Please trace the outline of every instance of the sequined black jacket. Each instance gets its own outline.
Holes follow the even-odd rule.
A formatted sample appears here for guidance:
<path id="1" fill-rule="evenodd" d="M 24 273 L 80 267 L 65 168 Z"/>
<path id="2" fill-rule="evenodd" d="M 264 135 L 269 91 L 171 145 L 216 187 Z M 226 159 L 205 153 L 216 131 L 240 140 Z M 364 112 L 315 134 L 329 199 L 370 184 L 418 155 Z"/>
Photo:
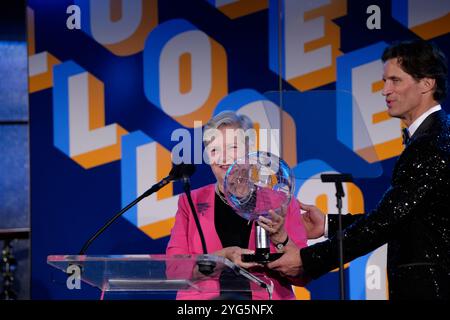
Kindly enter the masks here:
<path id="1" fill-rule="evenodd" d="M 387 267 L 390 299 L 432 299 L 439 298 L 450 299 L 450 125 L 445 112 L 441 110 L 428 116 L 415 133 L 398 159 L 394 169 L 391 184 L 374 210 L 369 213 L 360 215 L 344 215 L 343 224 L 348 226 L 343 231 L 344 259 L 347 262 L 370 252 L 388 242 Z M 304 273 L 315 279 L 330 271 L 338 266 L 338 243 L 336 237 L 332 236 L 328 240 L 300 250 Z M 329 234 L 333 235 L 334 220 L 329 218 Z"/>

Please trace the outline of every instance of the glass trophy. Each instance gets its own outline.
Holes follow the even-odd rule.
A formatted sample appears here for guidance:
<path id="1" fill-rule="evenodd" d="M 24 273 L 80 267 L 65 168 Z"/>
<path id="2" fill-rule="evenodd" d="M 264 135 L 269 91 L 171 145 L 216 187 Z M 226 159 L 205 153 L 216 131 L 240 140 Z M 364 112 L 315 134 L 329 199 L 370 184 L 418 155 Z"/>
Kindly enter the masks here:
<path id="1" fill-rule="evenodd" d="M 270 219 L 269 211 L 272 210 L 277 214 L 284 216 L 285 212 L 282 208 L 287 208 L 294 191 L 294 177 L 292 171 L 285 161 L 272 153 L 259 151 L 250 153 L 243 158 L 236 160 L 227 170 L 224 181 L 224 193 L 227 201 L 237 214 L 246 219 L 251 221 L 258 220 L 259 216 L 263 216 Z M 279 253 L 270 253 L 270 243 L 268 232 L 256 223 L 256 247 L 255 254 L 244 254 L 241 259 L 245 262 L 257 262 L 263 264 L 277 259 L 283 254 Z"/>

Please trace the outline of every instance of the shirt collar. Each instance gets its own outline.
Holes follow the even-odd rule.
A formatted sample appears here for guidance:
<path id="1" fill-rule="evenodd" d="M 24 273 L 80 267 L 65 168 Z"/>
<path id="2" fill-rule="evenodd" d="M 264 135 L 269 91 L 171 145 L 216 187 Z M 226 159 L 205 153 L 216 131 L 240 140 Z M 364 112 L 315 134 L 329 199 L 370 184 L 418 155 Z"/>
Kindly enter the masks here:
<path id="1" fill-rule="evenodd" d="M 408 128 L 409 136 L 412 137 L 413 135 L 426 118 L 431 114 L 438 111 L 442 109 L 440 104 L 437 105 L 431 108 L 425 112 L 412 123 Z"/>

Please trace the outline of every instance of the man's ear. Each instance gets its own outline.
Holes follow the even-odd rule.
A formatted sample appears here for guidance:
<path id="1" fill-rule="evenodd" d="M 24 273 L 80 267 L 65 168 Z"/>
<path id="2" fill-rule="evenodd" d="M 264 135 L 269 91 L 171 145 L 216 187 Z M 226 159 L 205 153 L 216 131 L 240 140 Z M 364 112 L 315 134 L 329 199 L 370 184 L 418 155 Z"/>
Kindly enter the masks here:
<path id="1" fill-rule="evenodd" d="M 421 86 L 421 93 L 424 94 L 429 92 L 435 89 L 436 84 L 436 80 L 432 78 L 424 78 L 420 80 Z"/>

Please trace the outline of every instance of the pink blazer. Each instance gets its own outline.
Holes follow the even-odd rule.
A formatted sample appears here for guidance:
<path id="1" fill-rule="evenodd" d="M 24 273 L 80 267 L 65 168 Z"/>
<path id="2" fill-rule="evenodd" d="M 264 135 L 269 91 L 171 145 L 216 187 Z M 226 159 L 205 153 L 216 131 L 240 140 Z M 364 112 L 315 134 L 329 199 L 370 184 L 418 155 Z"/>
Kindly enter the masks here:
<path id="1" fill-rule="evenodd" d="M 185 194 L 180 196 L 178 203 L 178 209 L 166 252 L 167 255 L 186 254 L 203 254 L 200 237 Z M 215 229 L 214 216 L 214 210 L 215 192 L 214 183 L 192 191 L 192 197 L 206 241 L 208 253 L 213 253 L 223 248 L 219 237 Z M 285 220 L 285 227 L 290 239 L 300 248 L 307 246 L 307 239 L 306 232 L 300 217 L 300 211 L 298 203 L 293 199 L 289 204 Z M 292 289 L 292 284 L 285 278 L 273 272 L 264 274 L 274 283 L 273 299 L 280 300 L 294 300 L 295 296 Z M 180 291 L 177 296 L 177 299 L 209 299 L 216 298 L 220 293 L 210 294 L 194 292 L 184 292 Z M 255 227 L 253 226 L 250 236 L 249 243 L 249 249 L 255 249 Z M 258 291 L 252 294 L 254 300 L 268 299 L 267 293 Z M 270 244 L 271 252 L 277 252 L 273 244 Z"/>

